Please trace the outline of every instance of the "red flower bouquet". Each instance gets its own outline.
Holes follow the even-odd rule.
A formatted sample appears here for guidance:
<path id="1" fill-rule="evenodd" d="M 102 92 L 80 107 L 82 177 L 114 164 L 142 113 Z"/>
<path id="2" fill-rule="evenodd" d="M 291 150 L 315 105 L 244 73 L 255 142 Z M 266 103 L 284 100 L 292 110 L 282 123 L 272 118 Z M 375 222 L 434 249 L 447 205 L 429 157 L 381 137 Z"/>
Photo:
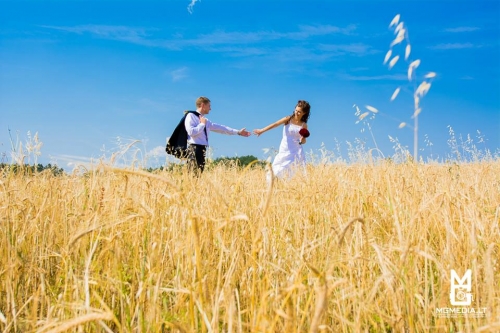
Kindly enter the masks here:
<path id="1" fill-rule="evenodd" d="M 301 128 L 303 129 L 300 129 L 299 133 L 302 137 L 306 138 L 310 136 L 310 132 L 305 128 Z"/>

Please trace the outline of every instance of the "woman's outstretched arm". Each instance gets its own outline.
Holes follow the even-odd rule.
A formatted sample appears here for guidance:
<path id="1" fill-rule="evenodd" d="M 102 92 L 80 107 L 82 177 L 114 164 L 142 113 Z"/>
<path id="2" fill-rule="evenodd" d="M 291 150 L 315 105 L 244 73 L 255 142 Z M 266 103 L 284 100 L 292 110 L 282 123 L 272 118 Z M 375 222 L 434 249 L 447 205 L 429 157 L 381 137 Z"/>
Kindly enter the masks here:
<path id="1" fill-rule="evenodd" d="M 255 135 L 259 136 L 265 132 L 285 123 L 290 120 L 291 117 L 290 116 L 286 116 L 275 122 L 261 129 L 254 129 L 253 132 Z"/>

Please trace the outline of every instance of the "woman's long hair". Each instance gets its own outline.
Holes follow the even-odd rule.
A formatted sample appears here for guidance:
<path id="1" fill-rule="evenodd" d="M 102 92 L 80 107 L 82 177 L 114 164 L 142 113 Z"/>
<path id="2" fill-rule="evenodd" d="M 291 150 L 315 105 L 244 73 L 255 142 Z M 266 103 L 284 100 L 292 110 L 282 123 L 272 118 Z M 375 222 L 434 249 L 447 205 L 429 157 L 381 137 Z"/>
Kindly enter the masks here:
<path id="1" fill-rule="evenodd" d="M 304 113 L 302 116 L 301 121 L 307 123 L 308 120 L 310 115 L 310 105 L 307 101 L 303 100 L 299 100 L 297 103 L 296 107 L 300 107 Z M 295 112 L 295 110 L 289 117 L 288 121 L 284 124 L 287 125 L 290 121 L 293 116 L 294 116 Z"/>

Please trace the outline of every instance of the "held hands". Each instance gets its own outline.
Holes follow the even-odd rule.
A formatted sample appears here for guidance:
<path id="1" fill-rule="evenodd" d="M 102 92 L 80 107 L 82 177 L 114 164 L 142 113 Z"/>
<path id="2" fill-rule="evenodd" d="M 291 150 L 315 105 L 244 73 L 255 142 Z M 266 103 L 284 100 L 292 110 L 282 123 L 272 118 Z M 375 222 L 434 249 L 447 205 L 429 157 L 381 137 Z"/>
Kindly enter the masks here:
<path id="1" fill-rule="evenodd" d="M 246 129 L 244 128 L 238 131 L 238 135 L 246 137 L 248 137 L 252 134 L 250 132 L 246 131 Z"/>
<path id="2" fill-rule="evenodd" d="M 264 131 L 261 129 L 254 129 L 253 132 L 255 135 L 260 136 Z"/>

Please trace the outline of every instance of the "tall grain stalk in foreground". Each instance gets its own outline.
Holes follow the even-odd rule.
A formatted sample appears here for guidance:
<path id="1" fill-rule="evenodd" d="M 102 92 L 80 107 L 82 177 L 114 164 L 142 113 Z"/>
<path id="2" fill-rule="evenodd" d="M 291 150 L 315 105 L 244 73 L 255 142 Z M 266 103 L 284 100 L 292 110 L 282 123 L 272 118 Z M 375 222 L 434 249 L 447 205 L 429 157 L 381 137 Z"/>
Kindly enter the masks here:
<path id="1" fill-rule="evenodd" d="M 418 119 L 422 109 L 422 99 L 427 93 L 431 86 L 431 80 L 436 77 L 436 73 L 432 72 L 425 74 L 421 83 L 417 85 L 417 79 L 416 70 L 420 65 L 420 59 L 410 60 L 411 51 L 411 47 L 408 30 L 403 21 L 400 21 L 400 14 L 397 14 L 390 23 L 389 28 L 393 29 L 395 36 L 394 40 L 390 43 L 390 47 L 385 56 L 383 64 L 388 64 L 388 68 L 391 69 L 397 64 L 401 57 L 399 54 L 396 54 L 396 48 L 404 43 L 404 60 L 409 63 L 407 70 L 408 81 L 413 85 L 413 113 L 411 117 L 413 120 L 413 160 L 418 161 L 418 128 L 419 130 Z M 369 112 L 360 113 L 362 112 L 355 104 L 356 110 L 356 116 L 359 118 L 357 122 L 362 121 L 371 113 L 375 114 L 379 112 L 377 108 L 366 104 L 366 108 Z M 391 102 L 395 100 L 401 91 L 401 87 L 397 87 L 390 98 Z M 403 128 L 407 126 L 407 122 L 401 122 L 398 128 Z M 368 126 L 377 150 L 378 149 L 369 124 Z"/>
<path id="2" fill-rule="evenodd" d="M 396 37 L 390 44 L 390 49 L 387 53 L 384 60 L 384 64 L 390 59 L 394 46 L 406 41 L 404 59 L 409 62 L 408 71 L 408 81 L 414 85 L 413 94 L 414 107 L 412 117 L 414 121 L 413 127 L 414 139 L 414 149 L 413 156 L 415 161 L 417 161 L 418 153 L 418 118 L 422 110 L 421 105 L 421 100 L 428 92 L 431 86 L 431 80 L 436 77 L 436 73 L 430 72 L 424 75 L 424 80 L 417 86 L 416 70 L 420 65 L 421 62 L 419 58 L 410 62 L 411 46 L 407 28 L 403 21 L 400 21 L 400 16 L 398 13 L 391 22 L 390 27 L 394 29 Z M 389 69 L 393 67 L 398 60 L 399 56 L 395 55 L 389 62 Z M 401 88 L 399 86 L 390 97 L 392 102 L 398 95 Z M 401 128 L 407 124 L 403 122 L 398 126 Z"/>
<path id="3" fill-rule="evenodd" d="M 490 332 L 500 330 L 499 222 L 500 208 L 500 161 L 442 165 L 381 162 L 371 164 L 332 164 L 308 167 L 307 177 L 299 175 L 288 181 L 277 181 L 271 191 L 266 187 L 265 170 L 254 168 L 241 169 L 223 166 L 210 169 L 198 179 L 175 171 L 155 173 L 101 167 L 81 175 L 54 176 L 48 173 L 26 175 L 4 171 L 0 175 L 0 326 L 0 332 L 368 332 Z M 436 308 L 450 307 L 450 269 L 462 274 L 469 268 L 472 272 L 473 308 L 487 308 L 485 317 L 442 318 L 436 315 Z"/>

